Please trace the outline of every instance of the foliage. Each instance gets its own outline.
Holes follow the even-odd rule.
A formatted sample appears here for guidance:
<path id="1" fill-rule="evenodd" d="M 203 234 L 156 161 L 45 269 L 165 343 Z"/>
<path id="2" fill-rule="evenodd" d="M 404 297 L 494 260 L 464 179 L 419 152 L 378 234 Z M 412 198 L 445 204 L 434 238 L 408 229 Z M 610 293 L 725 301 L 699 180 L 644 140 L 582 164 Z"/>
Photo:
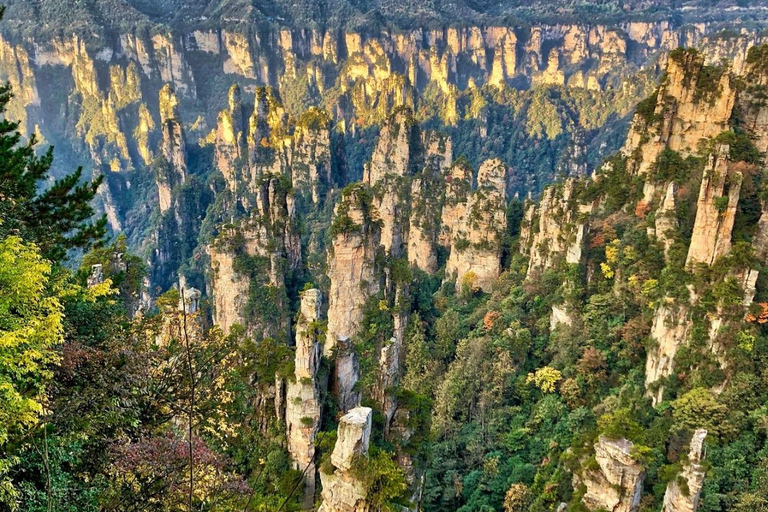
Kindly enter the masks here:
<path id="1" fill-rule="evenodd" d="M 48 259 L 55 260 L 62 258 L 69 249 L 86 248 L 95 241 L 100 240 L 105 233 L 106 217 L 94 223 L 88 221 L 95 213 L 90 203 L 103 179 L 96 179 L 93 183 L 81 184 L 82 168 L 55 182 L 41 193 L 40 188 L 49 178 L 49 173 L 53 160 L 52 147 L 43 156 L 35 156 L 36 138 L 33 134 L 26 144 L 21 144 L 22 137 L 18 130 L 19 124 L 3 118 L 0 122 L 0 220 L 0 237 L 4 238 L 10 235 L 19 235 L 26 241 L 36 243 L 42 255 Z M 9 84 L 0 87 L 0 115 L 5 114 L 12 95 Z"/>
<path id="2" fill-rule="evenodd" d="M 24 243 L 20 238 L 11 236 L 0 240 L 0 448 L 5 448 L 9 442 L 31 429 L 38 421 L 44 410 L 45 390 L 52 376 L 50 365 L 57 360 L 53 347 L 61 341 L 63 311 L 59 299 L 51 288 L 51 264 L 42 258 L 36 246 Z M 17 493 L 6 476 L 15 459 L 3 455 L 0 459 L 0 502 L 13 507 Z"/>
<path id="3" fill-rule="evenodd" d="M 713 435 L 721 435 L 729 433 L 731 429 L 728 420 L 728 408 L 718 402 L 709 390 L 702 388 L 694 388 L 672 402 L 674 424 L 675 428 L 692 432 L 698 428 L 704 428 Z"/>
<path id="4" fill-rule="evenodd" d="M 544 393 L 551 393 L 555 391 L 556 385 L 562 378 L 562 374 L 557 370 L 550 367 L 542 367 L 534 373 L 529 373 L 526 379 L 526 383 L 532 383 Z"/>
<path id="5" fill-rule="evenodd" d="M 399 509 L 398 505 L 406 502 L 407 490 L 408 486 L 405 480 L 405 474 L 402 468 L 393 460 L 391 455 L 385 451 L 373 446 L 365 456 L 360 456 L 354 460 L 352 470 L 364 487 L 366 492 L 366 499 L 370 504 L 372 510 L 381 511 L 394 511 Z"/>

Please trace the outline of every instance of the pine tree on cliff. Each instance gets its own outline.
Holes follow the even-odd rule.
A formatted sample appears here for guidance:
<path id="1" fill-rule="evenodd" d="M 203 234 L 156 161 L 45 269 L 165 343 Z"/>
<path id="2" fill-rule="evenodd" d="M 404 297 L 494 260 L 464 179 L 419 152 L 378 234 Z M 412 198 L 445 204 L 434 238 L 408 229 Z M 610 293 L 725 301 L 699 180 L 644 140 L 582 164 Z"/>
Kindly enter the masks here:
<path id="1" fill-rule="evenodd" d="M 41 192 L 41 184 L 50 180 L 49 172 L 53 161 L 53 147 L 41 156 L 35 155 L 36 139 L 33 134 L 27 143 L 22 144 L 22 137 L 18 129 L 19 123 L 3 118 L 12 95 L 10 84 L 0 85 L 0 145 L 0 239 L 4 239 L 10 235 L 18 235 L 28 242 L 35 242 L 45 258 L 54 261 L 62 260 L 69 249 L 86 248 L 101 240 L 106 231 L 106 217 L 91 222 L 95 210 L 89 205 L 102 181 L 101 177 L 90 183 L 80 183 L 82 176 L 82 168 L 58 180 Z"/>

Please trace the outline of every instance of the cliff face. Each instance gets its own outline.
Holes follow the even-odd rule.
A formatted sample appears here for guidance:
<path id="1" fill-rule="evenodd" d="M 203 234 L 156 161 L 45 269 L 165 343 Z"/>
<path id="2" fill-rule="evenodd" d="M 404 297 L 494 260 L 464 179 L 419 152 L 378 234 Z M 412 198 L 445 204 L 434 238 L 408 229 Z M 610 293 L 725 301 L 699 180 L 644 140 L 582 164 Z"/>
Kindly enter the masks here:
<path id="1" fill-rule="evenodd" d="M 737 169 L 729 169 L 728 159 L 729 147 L 725 145 L 719 145 L 714 150 L 704 171 L 697 206 L 695 222 L 686 262 L 689 265 L 700 263 L 711 265 L 720 257 L 728 253 L 731 247 L 731 238 L 743 175 Z"/>
<path id="2" fill-rule="evenodd" d="M 615 441 L 602 437 L 594 444 L 596 469 L 585 469 L 583 474 L 580 478 L 586 488 L 586 492 L 582 498 L 582 502 L 591 510 L 609 510 L 619 512 L 634 512 L 639 510 L 640 501 L 645 473 L 642 465 L 630 455 L 633 444 L 625 439 Z"/>
<path id="3" fill-rule="evenodd" d="M 705 66 L 703 57 L 697 53 L 685 52 L 668 59 L 665 78 L 658 91 L 655 102 L 648 104 L 641 115 L 635 116 L 623 150 L 624 154 L 632 157 L 632 168 L 638 175 L 644 175 L 649 171 L 665 148 L 687 155 L 695 153 L 700 140 L 713 138 L 728 128 L 736 97 L 731 75 L 720 68 L 707 66 L 706 73 L 701 73 Z"/>
<path id="4" fill-rule="evenodd" d="M 244 219 L 233 227 L 224 229 L 214 244 L 208 247 L 211 264 L 210 280 L 214 304 L 214 321 L 226 332 L 235 324 L 241 324 L 250 333 L 265 337 L 278 337 L 287 341 L 289 314 L 285 289 L 286 277 L 302 264 L 301 246 L 296 226 L 294 197 L 284 180 L 279 177 L 264 177 L 257 191 L 256 209 L 249 218 Z"/>
<path id="5" fill-rule="evenodd" d="M 335 210 L 332 228 L 332 248 L 329 254 L 327 275 L 330 281 L 328 319 L 328 328 L 324 352 L 328 358 L 336 351 L 336 366 L 338 394 L 341 410 L 348 410 L 357 405 L 360 399 L 359 394 L 353 388 L 359 377 L 356 356 L 352 348 L 352 337 L 358 333 L 363 316 L 363 308 L 368 299 L 376 295 L 381 289 L 380 246 L 382 224 L 377 211 L 373 206 L 370 192 L 363 185 L 353 185 L 343 191 Z"/>
<path id="6" fill-rule="evenodd" d="M 743 160 L 751 158 L 734 151 L 737 141 L 732 134 L 741 131 L 748 133 L 757 151 L 763 137 L 757 120 L 763 107 L 755 104 L 750 91 L 759 86 L 763 76 L 752 68 L 705 66 L 703 57 L 695 52 L 680 52 L 670 57 L 667 78 L 661 85 L 653 115 L 647 118 L 649 111 L 636 114 L 625 151 L 632 147 L 627 168 L 646 177 L 643 196 L 635 211 L 654 211 L 655 225 L 649 231 L 663 246 L 667 260 L 671 258 L 670 249 L 681 240 L 677 215 L 680 187 L 688 174 L 680 169 L 697 167 L 692 158 L 698 158 L 703 168 L 701 181 L 685 185 L 698 187 L 698 197 L 684 265 L 695 274 L 697 265 L 711 266 L 731 254 L 736 216 L 742 211 L 742 186 L 753 164 Z M 646 368 L 646 384 L 655 404 L 663 399 L 663 380 L 673 374 L 675 358 L 681 346 L 688 344 L 692 310 L 699 306 L 700 292 L 689 285 L 684 294 L 686 299 L 666 297 L 656 309 L 651 335 L 655 343 L 649 350 Z M 744 308 L 750 304 L 754 295 L 755 270 L 747 266 L 732 269 L 731 276 L 741 284 Z M 708 313 L 711 350 L 722 360 L 722 348 L 717 340 L 719 330 L 727 321 L 723 305 L 719 304 L 714 311 Z M 743 122 L 736 112 L 750 112 L 750 123 Z M 645 127 L 651 135 L 639 132 L 636 127 Z M 737 89 L 732 86 L 738 80 L 745 84 Z M 758 241 L 763 229 L 757 226 L 756 235 Z M 645 139 L 635 145 L 639 137 Z M 739 314 L 731 312 L 734 319 Z"/>
<path id="7" fill-rule="evenodd" d="M 687 461 L 679 475 L 668 483 L 664 498 L 662 512 L 695 512 L 698 508 L 699 500 L 705 477 L 705 472 L 701 463 L 703 458 L 704 442 L 708 432 L 702 428 L 695 431 L 691 441 Z"/>
<path id="8" fill-rule="evenodd" d="M 319 337 L 320 333 L 319 322 L 322 318 L 322 296 L 319 290 L 312 289 L 302 292 L 301 305 L 295 328 L 295 338 L 296 344 L 294 378 L 287 383 L 285 407 L 286 435 L 288 450 L 294 462 L 294 468 L 305 473 L 305 506 L 312 507 L 314 500 L 316 473 L 315 462 L 315 441 L 320 425 L 321 408 L 318 382 L 316 378 L 319 367 L 321 350 Z"/>
<path id="9" fill-rule="evenodd" d="M 322 485 L 322 502 L 319 512 L 367 512 L 370 508 L 370 504 L 366 502 L 366 489 L 353 470 L 353 465 L 356 458 L 365 456 L 369 448 L 372 424 L 372 409 L 364 407 L 358 407 L 350 411 L 339 420 L 338 437 L 330 459 L 333 472 L 327 472 L 321 469 L 320 474 Z"/>
<path id="10" fill-rule="evenodd" d="M 401 257 L 405 254 L 408 226 L 407 215 L 409 200 L 410 179 L 417 155 L 418 148 L 415 143 L 418 133 L 412 111 L 408 109 L 398 109 L 388 120 L 382 130 L 370 162 L 366 165 L 363 180 L 372 190 L 375 206 L 382 222 L 382 232 L 381 243 L 388 254 L 395 258 Z"/>
<path id="11" fill-rule="evenodd" d="M 162 137 L 161 142 L 161 153 L 167 165 L 160 169 L 167 172 L 156 174 L 156 180 L 158 191 L 160 212 L 163 213 L 171 207 L 171 192 L 173 188 L 185 182 L 187 177 L 187 159 L 186 144 L 178 107 L 178 100 L 170 85 L 166 85 L 160 92 L 159 99 Z M 145 127 L 149 130 L 149 124 Z"/>
<path id="12" fill-rule="evenodd" d="M 230 29 L 195 29 L 181 33 L 158 27 L 156 31 L 116 33 L 99 39 L 83 36 L 38 39 L 20 36 L 8 25 L 0 42 L 0 77 L 11 81 L 16 91 L 12 111 L 31 133 L 38 124 L 47 140 L 64 141 L 72 128 L 85 139 L 87 148 L 100 164 L 126 171 L 137 166 L 142 156 L 132 135 L 142 123 L 136 107 L 145 102 L 155 117 L 153 96 L 167 83 L 182 97 L 182 114 L 201 131 L 218 124 L 212 106 L 226 107 L 231 116 L 221 120 L 225 132 L 241 132 L 242 118 L 229 107 L 224 91 L 212 82 L 211 77 L 231 77 L 229 83 L 240 82 L 249 93 L 260 85 L 272 85 L 284 96 L 301 82 L 311 94 L 319 95 L 336 88 L 340 98 L 329 106 L 334 117 L 366 126 L 385 119 L 395 106 L 415 107 L 415 95 L 433 86 L 443 96 L 442 118 L 450 124 L 456 121 L 457 96 L 470 85 L 513 83 L 524 88 L 534 84 L 553 84 L 598 90 L 625 77 L 627 73 L 650 64 L 658 52 L 682 45 L 707 45 L 706 25 L 676 29 L 665 22 L 650 24 L 628 23 L 616 28 L 569 25 L 538 26 L 529 31 L 493 26 L 363 34 L 352 32 L 276 28 L 263 31 L 256 37 Z M 66 89 L 50 95 L 47 77 L 53 73 Z M 739 54 L 743 62 L 746 48 L 721 46 L 722 55 Z M 71 95 L 74 108 L 61 111 L 56 100 Z M 227 145 L 237 153 L 242 148 L 230 139 Z"/>
<path id="13" fill-rule="evenodd" d="M 477 178 L 477 187 L 468 198 L 465 211 L 452 230 L 451 254 L 446 266 L 446 274 L 456 278 L 457 290 L 466 285 L 471 289 L 481 289 L 488 292 L 501 271 L 501 244 L 506 228 L 506 181 L 507 167 L 499 160 L 491 160 L 483 163 L 480 167 Z"/>
<path id="14" fill-rule="evenodd" d="M 563 261 L 567 264 L 580 264 L 583 255 L 587 225 L 580 218 L 591 211 L 592 204 L 580 204 L 575 207 L 574 192 L 575 180 L 569 179 L 559 186 L 547 188 L 539 203 L 529 203 L 526 208 L 524 219 L 521 228 L 521 251 L 529 257 L 528 276 L 548 269 Z"/>
<path id="15" fill-rule="evenodd" d="M 245 114 L 242 103 L 242 93 L 239 86 L 235 85 L 230 88 L 228 95 L 228 108 L 219 113 L 214 140 L 214 159 L 216 167 L 223 175 L 232 193 L 236 195 L 239 187 L 245 181 L 242 170 L 247 167 L 246 125 Z"/>

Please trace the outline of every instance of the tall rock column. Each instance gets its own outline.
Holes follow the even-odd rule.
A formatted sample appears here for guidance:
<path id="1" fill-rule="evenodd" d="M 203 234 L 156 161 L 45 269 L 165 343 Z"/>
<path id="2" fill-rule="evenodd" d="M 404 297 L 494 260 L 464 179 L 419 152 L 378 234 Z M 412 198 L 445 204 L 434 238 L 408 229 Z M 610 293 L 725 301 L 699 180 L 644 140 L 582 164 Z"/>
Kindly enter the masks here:
<path id="1" fill-rule="evenodd" d="M 656 310 L 650 335 L 654 343 L 648 350 L 646 361 L 645 378 L 646 395 L 650 396 L 655 406 L 663 400 L 664 388 L 659 381 L 672 373 L 675 358 L 679 349 L 687 340 L 691 325 L 690 315 L 691 311 L 690 304 L 683 301 L 673 302 L 669 304 L 661 304 Z"/>
<path id="2" fill-rule="evenodd" d="M 501 271 L 501 244 L 506 228 L 506 167 L 499 159 L 483 162 L 478 172 L 478 187 L 470 196 L 465 213 L 453 235 L 450 255 L 446 268 L 446 275 L 456 277 L 456 285 L 458 289 L 465 284 L 488 292 Z"/>
<path id="3" fill-rule="evenodd" d="M 687 462 L 679 475 L 668 483 L 663 502 L 662 512 L 697 512 L 699 500 L 705 477 L 705 472 L 701 463 L 703 456 L 703 445 L 708 431 L 704 429 L 697 429 L 691 441 Z"/>
<path id="4" fill-rule="evenodd" d="M 242 94 L 239 85 L 234 85 L 229 89 L 228 100 L 228 109 L 223 111 L 219 114 L 217 126 L 215 133 L 215 158 L 216 166 L 223 175 L 232 193 L 236 194 L 243 178 L 242 172 L 247 166 L 247 155 L 246 126 L 244 113 L 242 105 Z"/>
<path id="5" fill-rule="evenodd" d="M 339 420 L 338 437 L 330 461 L 333 468 L 333 472 L 327 473 L 321 468 L 320 475 L 322 486 L 322 504 L 317 512 L 369 512 L 370 504 L 366 502 L 366 490 L 363 484 L 354 474 L 352 470 L 355 458 L 363 456 L 368 453 L 372 424 L 372 409 L 364 407 L 358 407 L 350 411 Z"/>
<path id="6" fill-rule="evenodd" d="M 582 482 L 586 488 L 586 492 L 582 498 L 582 502 L 590 511 L 605 510 L 616 512 L 636 512 L 639 508 L 645 472 L 641 464 L 630 455 L 634 444 L 625 439 L 611 440 L 601 436 L 595 446 L 595 460 L 598 466 L 594 469 L 585 469 L 582 475 L 575 478 L 576 483 Z"/>
<path id="7" fill-rule="evenodd" d="M 161 142 L 161 153 L 168 166 L 164 169 L 159 169 L 156 177 L 159 199 L 160 211 L 164 212 L 171 208 L 172 201 L 171 192 L 174 186 L 186 182 L 187 170 L 187 162 L 185 141 L 178 108 L 178 100 L 175 93 L 170 85 L 166 84 L 159 93 L 159 99 L 162 137 Z"/>
<path id="8" fill-rule="evenodd" d="M 410 222 L 408 232 L 408 242 L 407 247 L 409 263 L 429 273 L 437 272 L 437 244 L 440 233 L 441 210 L 444 194 L 438 191 L 445 191 L 445 178 L 444 174 L 452 162 L 453 153 L 451 139 L 447 136 L 432 132 L 427 132 L 422 135 L 425 151 L 424 166 L 422 171 L 413 177 L 410 186 Z"/>
<path id="9" fill-rule="evenodd" d="M 295 204 L 292 191 L 284 180 L 278 177 L 270 176 L 262 181 L 257 191 L 254 210 L 249 218 L 243 219 L 235 226 L 223 230 L 217 239 L 208 249 L 211 261 L 211 284 L 214 308 L 214 322 L 226 332 L 235 324 L 242 324 L 249 333 L 265 337 L 275 337 L 287 341 L 290 321 L 285 290 L 286 276 L 301 265 L 301 252 L 299 235 L 296 226 Z"/>
<path id="10" fill-rule="evenodd" d="M 373 201 L 382 222 L 381 242 L 386 252 L 396 258 L 402 257 L 406 250 L 408 222 L 407 214 L 409 199 L 409 178 L 413 164 L 414 150 L 418 140 L 415 121 L 411 109 L 397 109 L 387 120 L 382 129 L 370 162 L 365 167 L 363 181 L 373 190 Z"/>
<path id="11" fill-rule="evenodd" d="M 731 246 L 731 236 L 739 199 L 742 176 L 739 171 L 729 172 L 728 158 L 729 145 L 717 145 L 714 153 L 710 155 L 708 164 L 705 168 L 698 199 L 696 216 L 687 258 L 686 265 L 701 263 L 712 265 L 715 260 L 729 251 Z"/>
<path id="12" fill-rule="evenodd" d="M 331 118 L 326 112 L 316 108 L 311 108 L 301 116 L 297 122 L 292 141 L 291 168 L 291 175 L 293 186 L 302 194 L 309 198 L 311 202 L 317 204 L 321 202 L 332 183 L 331 128 Z"/>
<path id="13" fill-rule="evenodd" d="M 445 197 L 441 214 L 441 228 L 438 240 L 439 244 L 446 248 L 450 248 L 455 235 L 459 229 L 467 211 L 467 202 L 472 190 L 473 171 L 466 159 L 460 158 L 454 162 L 445 174 Z"/>
<path id="14" fill-rule="evenodd" d="M 548 187 L 545 191 L 539 204 L 532 203 L 528 206 L 521 231 L 521 252 L 529 255 L 528 276 L 555 266 L 563 258 L 567 264 L 577 264 L 581 262 L 584 249 L 584 241 L 587 228 L 586 223 L 578 221 L 579 214 L 588 214 L 592 208 L 591 204 L 579 205 L 577 209 L 571 206 L 575 182 L 572 178 L 563 183 Z"/>
<path id="15" fill-rule="evenodd" d="M 296 345 L 294 380 L 287 382 L 286 399 L 286 418 L 288 450 L 294 462 L 294 469 L 305 472 L 304 506 L 308 509 L 313 505 L 315 490 L 316 472 L 314 460 L 315 456 L 315 440 L 320 424 L 321 407 L 318 386 L 316 378 L 320 360 L 320 350 L 318 322 L 321 318 L 322 296 L 319 290 L 312 289 L 302 292 L 300 309 L 295 329 Z"/>
<path id="16" fill-rule="evenodd" d="M 337 205 L 331 230 L 333 239 L 331 251 L 328 257 L 328 276 L 330 280 L 328 319 L 328 328 L 324 350 L 325 356 L 330 357 L 336 352 L 336 386 L 341 410 L 347 410 L 359 404 L 359 393 L 352 390 L 358 378 L 356 360 L 351 341 L 358 331 L 362 320 L 365 303 L 381 289 L 381 275 L 377 260 L 381 236 L 381 222 L 373 205 L 370 192 L 362 183 L 345 188 Z"/>

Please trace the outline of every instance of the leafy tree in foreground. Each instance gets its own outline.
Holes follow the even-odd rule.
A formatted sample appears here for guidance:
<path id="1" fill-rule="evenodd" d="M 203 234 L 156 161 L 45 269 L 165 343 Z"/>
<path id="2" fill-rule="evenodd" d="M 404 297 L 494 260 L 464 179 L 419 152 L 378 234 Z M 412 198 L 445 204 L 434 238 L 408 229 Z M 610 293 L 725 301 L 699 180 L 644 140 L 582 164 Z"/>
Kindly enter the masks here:
<path id="1" fill-rule="evenodd" d="M 18 237 L 0 238 L 0 503 L 14 504 L 16 492 L 6 475 L 16 461 L 14 456 L 8 455 L 7 444 L 17 436 L 36 424 L 43 409 L 45 385 L 52 375 L 49 365 L 57 359 L 52 347 L 61 341 L 63 309 L 58 299 L 46 293 L 52 266 L 42 258 L 34 245 L 26 244 Z"/>

